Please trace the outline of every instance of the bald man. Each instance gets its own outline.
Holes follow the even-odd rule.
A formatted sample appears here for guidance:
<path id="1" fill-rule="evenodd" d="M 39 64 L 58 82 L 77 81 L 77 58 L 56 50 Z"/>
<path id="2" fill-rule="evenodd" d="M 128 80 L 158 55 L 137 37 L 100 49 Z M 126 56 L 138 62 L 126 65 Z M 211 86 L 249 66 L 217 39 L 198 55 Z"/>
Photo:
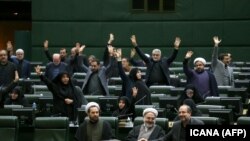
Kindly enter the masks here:
<path id="1" fill-rule="evenodd" d="M 192 112 L 191 108 L 187 105 L 182 105 L 181 107 L 180 105 L 179 112 L 178 110 L 180 120 L 174 122 L 172 129 L 168 132 L 168 134 L 164 136 L 165 137 L 159 139 L 158 141 L 185 141 L 186 139 L 186 126 L 189 125 L 204 125 L 204 122 L 200 120 L 195 118 L 191 118 L 191 114 Z"/>

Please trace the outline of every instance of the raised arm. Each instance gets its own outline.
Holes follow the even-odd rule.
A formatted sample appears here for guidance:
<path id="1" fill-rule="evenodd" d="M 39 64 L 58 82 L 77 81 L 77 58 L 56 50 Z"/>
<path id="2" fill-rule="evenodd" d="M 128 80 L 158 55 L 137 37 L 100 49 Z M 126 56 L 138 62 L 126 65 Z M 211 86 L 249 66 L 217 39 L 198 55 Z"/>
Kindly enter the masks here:
<path id="1" fill-rule="evenodd" d="M 193 55 L 193 51 L 188 51 L 185 56 L 183 63 L 183 70 L 187 77 L 191 77 L 193 75 L 192 71 L 188 66 L 188 62 L 192 55 Z"/>
<path id="2" fill-rule="evenodd" d="M 109 39 L 107 43 L 107 46 L 104 51 L 103 62 L 105 63 L 103 65 L 107 67 L 108 65 L 109 64 L 110 64 L 112 56 L 113 56 L 114 52 L 114 46 L 113 48 L 112 43 L 114 40 L 114 36 L 111 32 L 109 35 Z"/>
<path id="3" fill-rule="evenodd" d="M 131 42 L 133 46 L 134 46 L 136 51 L 140 57 L 146 64 L 150 63 L 150 60 L 138 46 L 137 42 L 136 37 L 135 35 L 132 35 L 130 39 L 131 39 Z"/>
<path id="4" fill-rule="evenodd" d="M 123 84 L 124 83 L 128 82 L 128 77 L 125 73 L 122 67 L 122 62 L 121 64 L 122 58 L 121 60 L 122 56 L 122 50 L 121 49 L 117 49 L 116 53 L 115 54 L 116 60 L 117 58 L 118 66 L 119 74 L 122 80 L 123 80 Z"/>
<path id="5" fill-rule="evenodd" d="M 49 41 L 47 40 L 45 40 L 43 46 L 44 44 L 44 51 L 47 58 L 51 63 L 53 60 L 51 55 L 48 49 Z"/>
<path id="6" fill-rule="evenodd" d="M 216 65 L 217 65 L 218 61 L 218 48 L 221 41 L 222 40 L 219 40 L 218 36 L 214 36 L 213 39 L 214 43 L 214 47 L 212 55 L 212 63 L 211 61 L 212 65 L 211 63 L 212 68 L 213 70 Z"/>
<path id="7" fill-rule="evenodd" d="M 169 63 L 167 64 L 170 64 L 176 59 L 177 55 L 180 45 L 181 41 L 180 37 L 176 37 L 175 39 L 174 46 L 174 51 L 170 57 L 169 57 L 167 62 Z"/>

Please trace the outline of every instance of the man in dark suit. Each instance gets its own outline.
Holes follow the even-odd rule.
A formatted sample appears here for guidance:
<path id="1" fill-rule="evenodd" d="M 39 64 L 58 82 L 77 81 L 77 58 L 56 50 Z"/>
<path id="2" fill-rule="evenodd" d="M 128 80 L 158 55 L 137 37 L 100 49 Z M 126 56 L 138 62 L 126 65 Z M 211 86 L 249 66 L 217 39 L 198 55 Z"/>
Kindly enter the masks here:
<path id="1" fill-rule="evenodd" d="M 178 50 L 179 50 L 179 46 L 181 42 L 181 39 L 178 37 L 176 37 L 174 44 L 174 50 L 171 56 L 167 57 L 169 58 L 163 57 L 161 55 L 161 50 L 159 49 L 155 49 L 152 51 L 152 55 L 151 57 L 147 57 L 144 52 L 140 49 L 137 43 L 135 35 L 134 34 L 131 38 L 131 41 L 136 51 L 141 58 L 146 64 L 146 66 L 147 68 L 145 81 L 148 87 L 149 87 L 152 85 L 171 85 L 170 82 L 170 75 L 169 68 L 170 66 L 177 56 Z"/>
<path id="2" fill-rule="evenodd" d="M 198 119 L 192 118 L 191 117 L 191 112 L 192 112 L 191 108 L 187 105 L 181 105 L 179 109 L 179 118 L 181 119 L 175 122 L 174 123 L 172 128 L 168 133 L 168 134 L 164 136 L 165 137 L 159 139 L 158 141 L 185 141 L 186 139 L 186 126 L 189 125 L 204 125 L 204 122 Z"/>

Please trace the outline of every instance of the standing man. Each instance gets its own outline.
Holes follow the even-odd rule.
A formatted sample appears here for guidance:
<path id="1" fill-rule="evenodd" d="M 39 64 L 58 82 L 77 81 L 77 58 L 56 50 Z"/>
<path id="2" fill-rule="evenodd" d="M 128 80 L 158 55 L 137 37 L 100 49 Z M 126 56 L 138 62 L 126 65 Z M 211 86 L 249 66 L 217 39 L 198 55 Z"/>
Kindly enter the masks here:
<path id="1" fill-rule="evenodd" d="M 192 84 L 195 86 L 203 100 L 208 96 L 219 96 L 218 88 L 216 80 L 213 73 L 209 71 L 206 71 L 205 68 L 206 60 L 203 58 L 199 57 L 194 60 L 195 69 L 193 71 L 192 69 L 188 67 L 188 62 L 191 57 L 193 54 L 193 52 L 192 51 L 188 51 L 185 56 L 185 58 L 183 62 L 183 70 L 187 78 L 187 84 Z"/>
<path id="2" fill-rule="evenodd" d="M 53 53 L 53 62 L 49 62 L 46 66 L 45 73 L 45 75 L 48 79 L 53 80 L 60 72 L 64 72 L 67 71 L 67 64 L 63 62 L 61 62 L 60 54 L 55 53 L 54 55 Z"/>
<path id="3" fill-rule="evenodd" d="M 81 124 L 80 125 L 75 135 L 75 139 L 78 141 L 93 141 L 108 140 L 112 139 L 113 136 L 111 131 L 112 131 L 110 124 L 107 122 L 99 119 L 100 109 L 99 105 L 95 102 L 89 102 L 86 106 L 86 112 L 88 116 L 89 119 L 85 119 L 85 121 Z"/>
<path id="4" fill-rule="evenodd" d="M 11 57 L 10 54 L 8 56 L 10 61 L 14 63 L 16 65 L 19 77 L 25 79 L 31 78 L 30 77 L 31 73 L 31 69 L 30 62 L 24 59 L 24 50 L 22 49 L 17 49 L 16 52 L 16 57 Z"/>
<path id="5" fill-rule="evenodd" d="M 107 77 L 107 68 L 105 66 L 101 66 L 100 61 L 97 59 L 93 59 L 90 63 L 90 68 L 87 73 L 82 87 L 83 93 L 85 95 L 102 95 L 106 96 L 109 95 L 108 84 Z"/>
<path id="6" fill-rule="evenodd" d="M 64 62 L 68 64 L 69 63 L 69 59 L 67 57 L 67 52 L 66 48 L 60 48 L 60 52 L 59 50 L 60 54 L 61 62 Z M 46 40 L 44 42 L 44 51 L 46 56 L 51 63 L 53 60 L 53 59 L 49 51 L 49 42 L 50 41 Z"/>
<path id="7" fill-rule="evenodd" d="M 175 122 L 174 123 L 172 129 L 169 131 L 167 135 L 166 135 L 162 138 L 157 141 L 186 141 L 186 126 L 189 125 L 204 125 L 204 122 L 198 119 L 192 118 L 191 117 L 192 110 L 191 109 L 188 105 L 181 105 L 179 109 L 179 118 L 181 119 Z"/>
<path id="8" fill-rule="evenodd" d="M 149 87 L 152 85 L 171 85 L 170 82 L 170 77 L 169 68 L 171 64 L 175 59 L 177 55 L 181 41 L 179 37 L 176 37 L 174 44 L 174 50 L 172 54 L 169 58 L 161 57 L 161 50 L 159 49 L 154 49 L 152 52 L 152 56 L 149 58 L 145 55 L 139 47 L 137 43 L 135 35 L 132 35 L 131 40 L 132 44 L 135 48 L 136 51 L 141 58 L 146 64 L 147 68 L 146 75 L 146 79 L 145 81 L 148 87 Z"/>
<path id="9" fill-rule="evenodd" d="M 15 81 L 15 78 L 19 78 L 18 73 L 16 67 L 12 62 L 8 61 L 7 52 L 6 50 L 0 50 L 0 87 L 3 88 L 4 88 L 11 84 L 14 79 Z M 9 96 L 6 94 L 2 96 L 3 101 L 4 100 Z"/>
<path id="10" fill-rule="evenodd" d="M 142 125 L 138 125 L 133 128 L 129 133 L 126 140 L 129 141 L 147 141 L 157 139 L 162 137 L 165 135 L 165 131 L 158 125 L 155 124 L 157 116 L 158 116 L 158 112 L 156 109 L 152 108 L 146 108 L 143 112 L 143 119 L 144 123 Z"/>
<path id="11" fill-rule="evenodd" d="M 221 86 L 234 86 L 234 80 L 233 69 L 230 65 L 230 55 L 229 57 L 228 53 L 222 53 L 218 56 L 219 45 L 221 41 L 222 40 L 219 40 L 218 36 L 214 36 L 213 38 L 214 44 L 213 54 L 212 55 L 211 68 L 214 74 L 218 85 Z"/>

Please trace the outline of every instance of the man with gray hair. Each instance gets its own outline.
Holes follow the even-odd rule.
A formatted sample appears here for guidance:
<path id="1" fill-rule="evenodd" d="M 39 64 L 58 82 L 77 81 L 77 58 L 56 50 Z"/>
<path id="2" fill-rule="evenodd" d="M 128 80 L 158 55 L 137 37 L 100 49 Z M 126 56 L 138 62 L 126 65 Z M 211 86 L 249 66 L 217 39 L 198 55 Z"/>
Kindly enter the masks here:
<path id="1" fill-rule="evenodd" d="M 152 85 L 171 85 L 170 82 L 170 77 L 169 68 L 171 64 L 175 59 L 177 57 L 178 49 L 179 51 L 179 46 L 181 42 L 180 38 L 178 37 L 175 38 L 174 46 L 174 50 L 172 54 L 169 58 L 161 57 L 161 50 L 159 49 L 154 49 L 152 52 L 152 56 L 149 58 L 146 56 L 138 46 L 135 35 L 132 35 L 131 40 L 132 44 L 135 48 L 136 51 L 141 58 L 146 64 L 147 68 L 146 75 L 146 81 L 145 81 L 148 87 Z"/>
<path id="2" fill-rule="evenodd" d="M 46 65 L 45 74 L 45 75 L 48 79 L 52 80 L 61 72 L 68 72 L 67 65 L 66 63 L 62 62 L 61 61 L 60 54 L 56 53 L 54 53 L 52 59 L 53 57 L 53 62 L 51 62 Z M 71 72 L 70 73 L 69 71 L 70 75 L 72 75 Z"/>
<path id="3" fill-rule="evenodd" d="M 30 62 L 28 60 L 24 59 L 24 50 L 22 49 L 17 49 L 16 52 L 16 57 L 11 57 L 9 53 L 8 56 L 9 61 L 13 62 L 16 65 L 19 77 L 19 78 L 26 79 L 30 78 L 31 73 L 31 69 Z"/>
<path id="4" fill-rule="evenodd" d="M 107 122 L 99 119 L 100 109 L 99 105 L 95 102 L 90 102 L 86 105 L 85 110 L 88 116 L 88 119 L 85 119 L 85 121 L 79 125 L 79 127 L 75 135 L 75 139 L 78 141 L 92 141 L 109 140 L 113 138 L 112 130 L 110 124 Z"/>
<path id="5" fill-rule="evenodd" d="M 158 116 L 158 112 L 156 109 L 152 108 L 146 108 L 143 112 L 143 119 L 144 123 L 141 125 L 135 126 L 129 133 L 126 140 L 129 141 L 145 141 L 154 140 L 162 137 L 165 135 L 165 131 L 159 126 L 155 124 L 157 116 Z"/>

